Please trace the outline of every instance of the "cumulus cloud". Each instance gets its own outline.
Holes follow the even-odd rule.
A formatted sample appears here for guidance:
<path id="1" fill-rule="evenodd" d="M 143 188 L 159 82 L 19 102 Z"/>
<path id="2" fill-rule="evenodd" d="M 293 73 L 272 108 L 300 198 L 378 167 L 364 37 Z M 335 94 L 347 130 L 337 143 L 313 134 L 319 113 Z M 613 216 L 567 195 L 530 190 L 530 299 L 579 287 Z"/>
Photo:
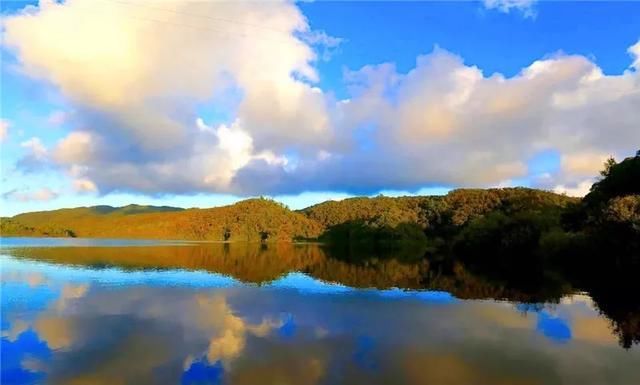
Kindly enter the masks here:
<path id="1" fill-rule="evenodd" d="M 28 150 L 30 156 L 32 156 L 37 159 L 41 160 L 45 159 L 48 154 L 48 152 L 46 148 L 42 142 L 39 137 L 33 137 L 28 140 L 22 142 L 20 146 Z"/>
<path id="2" fill-rule="evenodd" d="M 24 171 L 32 171 L 40 169 L 43 165 L 48 165 L 49 159 L 49 152 L 47 148 L 43 143 L 39 137 L 31 137 L 31 138 L 20 143 L 20 147 L 24 149 L 25 153 L 18 161 L 16 165 L 17 168 Z"/>
<path id="3" fill-rule="evenodd" d="M 640 39 L 639 41 L 628 49 L 628 53 L 632 56 L 633 60 L 632 64 L 631 64 L 630 68 L 634 68 L 636 71 L 640 71 Z"/>
<path id="4" fill-rule="evenodd" d="M 53 83 L 74 106 L 75 117 L 81 123 L 82 137 L 72 133 L 58 146 L 55 159 L 62 165 L 71 166 L 90 153 L 91 159 L 82 159 L 88 174 L 106 191 L 118 189 L 175 191 L 179 186 L 206 191 L 225 190 L 227 177 L 216 175 L 231 172 L 238 163 L 236 155 L 220 141 L 227 131 L 250 137 L 252 156 L 274 152 L 284 152 L 293 142 L 301 148 L 330 143 L 332 139 L 326 102 L 321 91 L 311 85 L 318 80 L 318 75 L 311 63 L 317 59 L 312 46 L 336 44 L 328 35 L 311 31 L 305 18 L 294 4 L 287 2 L 270 3 L 175 1 L 153 8 L 146 2 L 124 4 L 115 2 L 71 0 L 61 3 L 48 0 L 19 14 L 4 18 L 4 44 L 14 50 L 26 74 Z M 236 122 L 218 126 L 215 133 L 201 131 L 193 123 L 198 117 L 198 105 L 209 102 L 229 90 L 238 90 L 242 97 L 238 104 Z"/>
<path id="5" fill-rule="evenodd" d="M 599 153 L 579 152 L 581 153 L 563 155 L 561 159 L 561 170 L 571 175 L 582 176 L 592 176 L 597 175 L 602 168 L 604 163 L 608 157 L 608 154 Z"/>
<path id="6" fill-rule="evenodd" d="M 536 16 L 536 12 L 534 6 L 537 0 L 483 0 L 484 8 L 490 9 L 494 9 L 504 13 L 508 13 L 512 11 L 517 11 L 522 13 L 524 17 L 530 18 L 534 18 Z"/>
<path id="7" fill-rule="evenodd" d="M 88 179 L 77 179 L 73 181 L 73 185 L 74 191 L 81 193 L 86 193 L 97 192 L 97 187 L 94 182 Z"/>
<path id="8" fill-rule="evenodd" d="M 7 200 L 10 200 L 22 202 L 26 202 L 37 201 L 44 202 L 52 200 L 58 197 L 59 194 L 50 189 L 45 187 L 34 191 L 30 190 L 22 190 L 16 189 L 3 193 L 2 197 Z"/>
<path id="9" fill-rule="evenodd" d="M 340 101 L 318 87 L 319 75 L 314 65 L 323 47 L 335 47 L 340 41 L 320 31 L 312 31 L 296 4 L 285 2 L 269 3 L 169 2 L 158 8 L 142 3 L 91 2 L 91 12 L 87 12 L 87 1 L 70 0 L 60 4 L 48 0 L 25 13 L 4 18 L 4 44 L 15 52 L 25 73 L 55 84 L 73 107 L 76 128 L 49 150 L 46 158 L 72 175 L 78 190 L 159 193 L 221 192 L 248 195 L 326 190 L 370 193 L 385 189 L 414 191 L 425 186 L 495 186 L 531 177 L 539 187 L 575 189 L 598 170 L 598 161 L 609 155 L 620 157 L 633 153 L 640 142 L 640 73 L 637 62 L 640 42 L 629 49 L 633 59 L 629 70 L 617 75 L 604 74 L 594 61 L 579 55 L 555 54 L 535 61 L 512 77 L 487 73 L 442 48 L 418 57 L 414 68 L 401 74 L 391 62 L 345 71 L 348 98 Z M 561 154 L 560 168 L 542 176 L 530 176 L 528 161 L 546 150 Z M 486 6 L 503 11 L 530 8 L 533 2 L 489 1 Z M 206 119 L 202 111 L 223 106 L 230 116 L 225 122 Z"/>
<path id="10" fill-rule="evenodd" d="M 390 186 L 400 189 L 413 190 L 424 184 L 459 186 L 489 186 L 529 177 L 527 161 L 538 154 L 551 150 L 559 152 L 562 157 L 560 169 L 545 176 L 540 185 L 549 189 L 561 184 L 574 188 L 599 170 L 608 155 L 622 157 L 633 153 L 640 139 L 637 122 L 640 117 L 640 78 L 636 72 L 628 71 L 620 75 L 604 75 L 597 65 L 585 57 L 559 54 L 536 61 L 516 75 L 508 78 L 500 74 L 486 75 L 477 67 L 465 65 L 461 58 L 440 48 L 430 54 L 419 57 L 415 68 L 405 74 L 398 73 L 392 64 L 365 67 L 348 75 L 354 94 L 342 107 L 342 113 L 350 119 L 349 124 L 366 134 L 368 146 L 334 153 L 322 160 L 303 160 L 293 173 L 255 162 L 240 170 L 235 181 L 243 189 L 261 181 L 272 191 L 293 192 L 298 185 L 319 189 L 332 188 L 371 192 Z"/>
<path id="11" fill-rule="evenodd" d="M 74 131 L 69 134 L 58 142 L 55 148 L 54 156 L 57 161 L 64 164 L 70 164 L 70 165 L 87 163 L 93 158 L 96 145 L 96 138 L 92 133 L 85 131 Z"/>

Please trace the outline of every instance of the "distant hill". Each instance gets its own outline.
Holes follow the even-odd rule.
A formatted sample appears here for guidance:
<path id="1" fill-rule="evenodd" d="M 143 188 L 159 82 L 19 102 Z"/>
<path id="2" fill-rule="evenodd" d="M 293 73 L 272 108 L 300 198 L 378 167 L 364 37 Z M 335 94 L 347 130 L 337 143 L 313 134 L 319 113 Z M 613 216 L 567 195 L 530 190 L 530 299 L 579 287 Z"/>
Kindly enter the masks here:
<path id="1" fill-rule="evenodd" d="M 18 214 L 12 218 L 16 219 L 33 216 L 33 215 L 44 216 L 48 216 L 49 215 L 58 217 L 63 216 L 77 216 L 96 215 L 119 214 L 123 215 L 149 213 L 162 212 L 172 212 L 186 210 L 182 208 L 166 206 L 154 206 L 131 204 L 123 207 L 115 207 L 107 205 L 103 205 L 53 210 L 47 211 L 33 212 L 22 214 Z"/>
<path id="2" fill-rule="evenodd" d="M 313 238 L 318 236 L 321 230 L 320 226 L 303 215 L 292 211 L 277 202 L 266 199 L 250 199 L 228 206 L 206 209 L 184 209 L 162 206 L 161 207 L 132 205 L 116 208 L 109 206 L 99 206 L 28 213 L 2 219 L 2 235 L 43 236 L 61 236 L 61 233 L 47 234 L 37 229 L 46 228 L 67 229 L 71 232 L 66 236 L 109 238 L 135 238 L 234 241 L 254 241 L 291 240 L 295 238 Z M 15 230 L 4 232 L 10 228 Z"/>
<path id="3" fill-rule="evenodd" d="M 563 207 L 576 199 L 548 192 L 522 188 L 479 190 L 455 190 L 444 196 L 437 196 L 352 198 L 341 201 L 329 201 L 298 211 L 293 211 L 275 201 L 261 198 L 245 200 L 229 206 L 205 209 L 186 209 L 164 206 L 150 206 L 130 205 L 122 207 L 98 206 L 27 213 L 2 219 L 2 236 L 59 236 L 166 239 L 233 241 L 288 241 L 296 239 L 314 239 L 337 226 L 357 222 L 360 229 L 385 229 L 379 236 L 395 238 L 393 229 L 401 229 L 401 235 L 413 231 L 406 224 L 412 225 L 422 231 L 442 231 L 448 227 L 462 226 L 472 219 L 496 210 L 508 212 L 526 207 L 535 208 Z"/>

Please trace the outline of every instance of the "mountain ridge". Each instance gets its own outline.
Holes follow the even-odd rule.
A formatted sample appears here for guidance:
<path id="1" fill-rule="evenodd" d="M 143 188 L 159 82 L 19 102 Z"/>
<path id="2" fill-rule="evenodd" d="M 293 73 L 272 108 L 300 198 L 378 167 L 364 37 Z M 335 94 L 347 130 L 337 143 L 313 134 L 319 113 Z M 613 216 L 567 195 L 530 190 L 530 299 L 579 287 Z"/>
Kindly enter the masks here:
<path id="1" fill-rule="evenodd" d="M 132 204 L 120 207 L 103 205 L 22 213 L 9 218 L 2 218 L 2 236 L 59 236 L 170 239 L 232 241 L 290 241 L 300 239 L 316 239 L 325 231 L 337 225 L 352 222 L 362 222 L 371 227 L 387 227 L 394 228 L 403 223 L 410 223 L 424 230 L 443 221 L 442 216 L 451 216 L 458 225 L 487 212 L 519 200 L 545 202 L 549 205 L 565 205 L 578 200 L 547 191 L 524 188 L 505 188 L 501 189 L 462 189 L 454 190 L 443 196 L 357 197 L 336 201 L 325 201 L 300 210 L 291 210 L 283 204 L 267 198 L 250 198 L 230 205 L 208 208 L 194 208 L 186 209 L 168 206 L 148 206 Z"/>

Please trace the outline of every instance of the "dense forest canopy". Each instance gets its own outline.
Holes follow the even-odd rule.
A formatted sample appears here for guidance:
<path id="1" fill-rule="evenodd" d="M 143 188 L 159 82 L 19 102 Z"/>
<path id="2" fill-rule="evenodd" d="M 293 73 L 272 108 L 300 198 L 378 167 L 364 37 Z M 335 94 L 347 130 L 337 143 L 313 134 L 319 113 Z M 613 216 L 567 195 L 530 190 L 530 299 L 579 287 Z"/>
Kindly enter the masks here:
<path id="1" fill-rule="evenodd" d="M 548 192 L 522 188 L 474 190 L 454 190 L 445 196 L 391 197 L 356 198 L 326 202 L 298 211 L 292 211 L 273 200 L 262 198 L 245 200 L 229 206 L 206 209 L 184 209 L 165 207 L 131 205 L 119 208 L 99 206 L 28 213 L 2 219 L 2 235 L 47 236 L 65 236 L 92 237 L 163 238 L 172 239 L 229 241 L 243 241 L 313 239 L 335 227 L 344 228 L 348 224 L 378 232 L 392 231 L 397 228 L 403 234 L 414 228 L 421 232 L 428 231 L 439 231 L 446 227 L 459 227 L 474 219 L 496 210 L 511 212 L 525 206 L 540 209 L 551 207 L 562 207 L 577 200 Z"/>
<path id="2" fill-rule="evenodd" d="M 2 235 L 7 236 L 13 235 L 28 236 L 60 236 L 46 231 L 50 227 L 70 230 L 76 237 L 172 239 L 224 241 L 288 241 L 299 238 L 316 238 L 321 230 L 319 225 L 302 214 L 295 212 L 276 202 L 268 199 L 259 198 L 245 200 L 229 206 L 206 209 L 181 209 L 168 207 L 138 206 L 133 205 L 117 208 L 106 206 L 87 207 L 21 214 L 9 219 L 2 221 Z M 27 233 L 15 225 L 20 224 L 34 230 Z"/>

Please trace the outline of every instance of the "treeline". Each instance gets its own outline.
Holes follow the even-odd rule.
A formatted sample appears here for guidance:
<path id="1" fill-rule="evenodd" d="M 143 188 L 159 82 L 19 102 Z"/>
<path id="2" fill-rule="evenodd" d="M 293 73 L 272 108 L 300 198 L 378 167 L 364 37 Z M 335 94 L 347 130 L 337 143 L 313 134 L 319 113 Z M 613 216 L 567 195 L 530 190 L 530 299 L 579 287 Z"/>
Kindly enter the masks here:
<path id="1" fill-rule="evenodd" d="M 71 230 L 45 224 L 37 226 L 29 226 L 11 218 L 3 217 L 0 220 L 0 234 L 7 237 L 14 236 L 52 237 L 75 237 L 75 233 Z"/>
<path id="2" fill-rule="evenodd" d="M 347 199 L 339 202 L 327 202 L 302 210 L 308 217 L 320 223 L 324 230 L 321 240 L 330 244 L 359 243 L 387 247 L 404 243 L 424 243 L 432 252 L 449 254 L 454 248 L 462 250 L 467 243 L 472 249 L 477 242 L 494 242 L 489 238 L 519 237 L 519 233 L 526 228 L 517 224 L 525 222 L 544 229 L 560 228 L 561 214 L 569 207 L 579 203 L 579 199 L 544 191 L 526 188 L 506 188 L 502 189 L 461 189 L 453 191 L 444 196 L 406 197 L 394 198 L 384 197 Z M 511 234 L 500 234 L 498 229 L 506 231 Z M 514 250 L 504 250 L 508 253 Z"/>
<path id="3" fill-rule="evenodd" d="M 332 244 L 347 243 L 385 244 L 403 242 L 424 242 L 432 256 L 437 254 L 462 258 L 471 263 L 476 262 L 486 265 L 494 262 L 497 268 L 502 263 L 513 268 L 515 259 L 529 262 L 546 263 L 548 259 L 573 257 L 582 259 L 589 255 L 596 258 L 603 253 L 613 254 L 615 259 L 632 260 L 640 254 L 640 153 L 616 163 L 612 158 L 608 160 L 598 180 L 584 199 L 573 198 L 545 191 L 525 188 L 483 189 L 457 189 L 442 197 L 360 198 L 347 199 L 339 202 L 327 202 L 301 210 L 305 215 L 321 224 L 324 230 L 320 239 Z"/>
<path id="4" fill-rule="evenodd" d="M 570 203 L 578 202 L 579 199 L 540 190 L 525 188 L 503 188 L 501 189 L 456 189 L 444 196 L 426 196 L 393 198 L 382 196 L 367 198 L 362 197 L 346 199 L 341 201 L 331 201 L 312 206 L 301 211 L 310 218 L 320 223 L 323 227 L 327 228 L 348 222 L 362 221 L 373 227 L 389 226 L 394 227 L 402 223 L 413 223 L 425 230 L 433 230 L 444 227 L 461 227 L 471 220 L 496 210 L 512 212 L 526 208 L 541 209 L 552 207 L 564 207 Z"/>
<path id="5" fill-rule="evenodd" d="M 561 208 L 577 200 L 548 192 L 523 188 L 479 190 L 465 189 L 452 191 L 445 196 L 352 198 L 337 202 L 329 201 L 298 211 L 293 211 L 273 200 L 262 198 L 245 200 L 229 206 L 206 209 L 183 209 L 167 207 L 129 205 L 124 207 L 98 206 L 28 213 L 2 219 L 2 235 L 103 237 L 235 241 L 287 241 L 303 239 L 318 239 L 328 242 L 353 242 L 366 243 L 407 241 L 414 242 L 426 242 L 429 237 L 443 237 L 458 231 L 472 220 L 496 211 L 511 213 L 525 206 L 537 209 Z"/>
<path id="6" fill-rule="evenodd" d="M 2 236 L 66 236 L 61 233 L 47 233 L 38 230 L 46 227 L 66 229 L 70 229 L 68 236 L 104 238 L 170 239 L 181 240 L 240 241 L 256 242 L 289 241 L 296 239 L 315 239 L 321 234 L 320 225 L 301 214 L 290 210 L 281 204 L 269 199 L 259 198 L 245 200 L 229 206 L 206 209 L 181 209 L 177 208 L 133 205 L 120 208 L 115 208 L 108 206 L 99 206 L 28 213 L 2 219 Z M 16 231 L 5 232 L 5 227 L 10 227 Z"/>
<path id="7" fill-rule="evenodd" d="M 613 159 L 608 160 L 600 178 L 582 200 L 559 202 L 540 202 L 536 204 L 525 204 L 514 210 L 495 210 L 472 220 L 457 234 L 453 236 L 450 243 L 454 255 L 484 264 L 493 261 L 511 267 L 516 266 L 514 259 L 542 264 L 584 262 L 588 259 L 602 259 L 605 255 L 610 263 L 640 263 L 640 153 L 616 163 Z"/>

